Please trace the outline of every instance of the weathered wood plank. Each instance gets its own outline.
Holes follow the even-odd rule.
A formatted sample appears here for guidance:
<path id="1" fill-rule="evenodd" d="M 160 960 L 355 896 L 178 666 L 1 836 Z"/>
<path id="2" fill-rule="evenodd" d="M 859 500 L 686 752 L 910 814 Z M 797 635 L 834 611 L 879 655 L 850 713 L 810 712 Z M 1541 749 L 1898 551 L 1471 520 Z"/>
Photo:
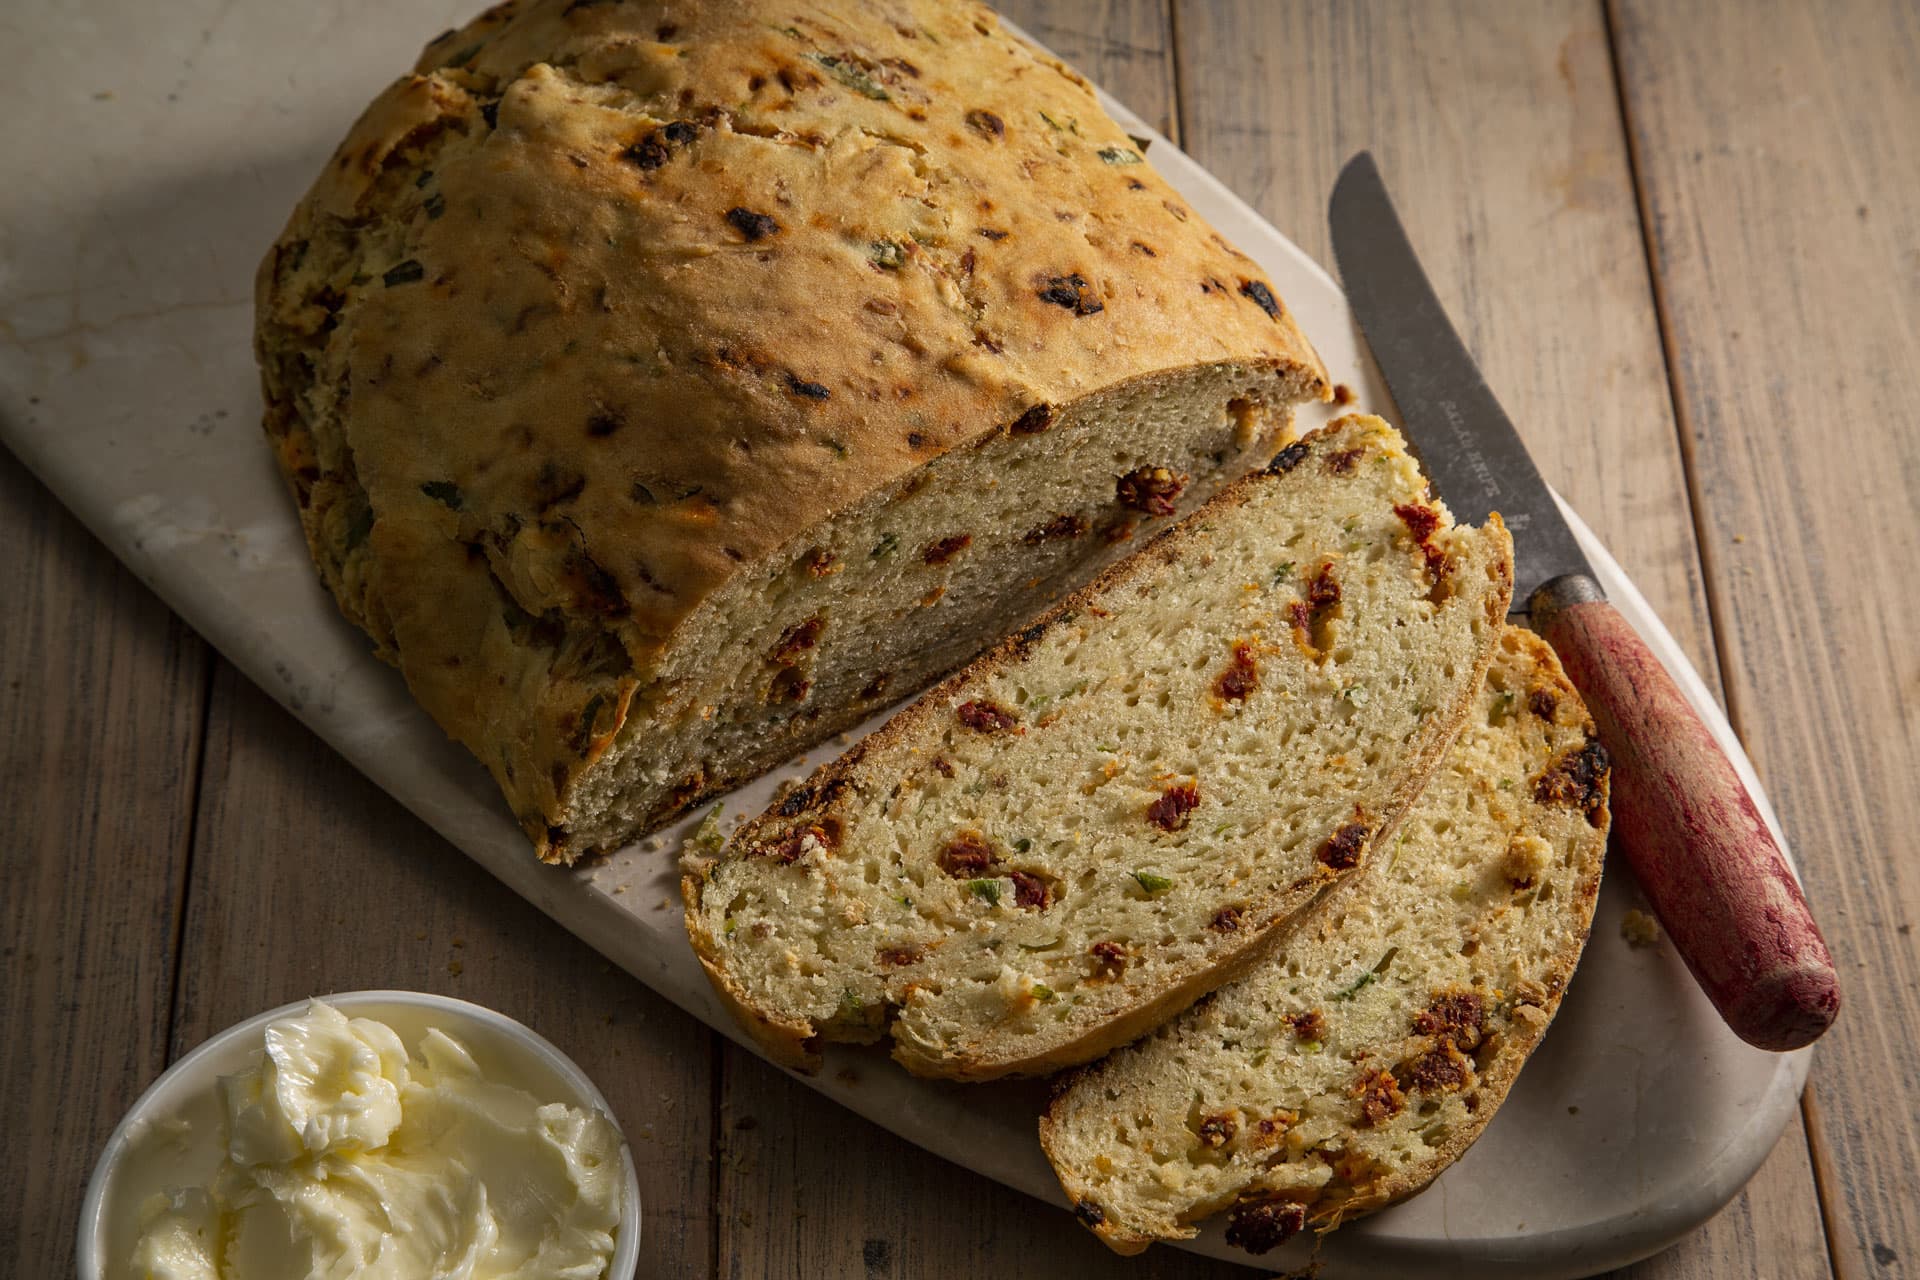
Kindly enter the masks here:
<path id="1" fill-rule="evenodd" d="M 206 765 L 181 951 L 182 979 L 172 1053 L 183 1053 L 206 1036 L 260 1009 L 330 991 L 391 987 L 441 992 L 496 1008 L 534 1028 L 578 1061 L 607 1096 L 631 1144 L 639 1171 L 644 1217 L 641 1275 L 704 1275 L 711 1263 L 710 1181 L 713 1033 L 624 974 L 502 886 L 358 773 L 223 662 L 215 676 L 207 734 Z"/>
<path id="2" fill-rule="evenodd" d="M 1920 1084 L 1912 1046 L 1920 1035 L 1920 941 L 1910 931 L 1920 908 L 1920 868 L 1908 854 L 1920 819 L 1920 609 L 1908 584 L 1920 555 L 1920 437 L 1912 418 L 1920 393 L 1920 200 L 1919 10 L 1892 0 L 1806 8 L 1792 3 L 1664 5 L 1628 0 L 1613 13 L 1635 145 L 1731 705 L 1791 838 L 1840 967 L 1847 1006 L 1814 1060 L 1820 1105 L 1810 1108 L 1837 1273 L 1862 1277 L 1886 1274 L 1920 1256 L 1920 1119 L 1901 1100 Z"/>
<path id="3" fill-rule="evenodd" d="M 56 1277 L 72 1274 L 73 1236 L 87 1176 L 114 1124 L 164 1065 L 176 937 L 210 655 L 204 645 L 101 546 L 11 455 L 0 450 L 0 542 L 13 550 L 0 564 L 0 591 L 9 619 L 0 629 L 0 809 L 8 826 L 0 883 L 0 1121 L 10 1172 L 0 1206 L 0 1232 L 15 1275 Z"/>
<path id="4" fill-rule="evenodd" d="M 1173 1279 L 1244 1276 L 1243 1268 L 1160 1247 L 1124 1263 L 1064 1211 L 1058 1211 L 919 1150 L 821 1097 L 760 1060 L 736 1053 L 729 1061 L 725 1081 L 727 1103 L 720 1117 L 719 1212 L 722 1248 L 718 1276 L 726 1280 L 757 1280 L 762 1276 L 865 1277 L 869 1280 L 972 1280 L 976 1277 L 1027 1276 L 1072 1280 L 1119 1275 Z"/>

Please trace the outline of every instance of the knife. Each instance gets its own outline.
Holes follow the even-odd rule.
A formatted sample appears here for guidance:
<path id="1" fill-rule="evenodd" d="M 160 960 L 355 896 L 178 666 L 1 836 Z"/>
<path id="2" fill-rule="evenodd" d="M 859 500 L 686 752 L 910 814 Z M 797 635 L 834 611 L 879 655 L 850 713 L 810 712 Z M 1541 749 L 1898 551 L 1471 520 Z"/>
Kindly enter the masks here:
<path id="1" fill-rule="evenodd" d="M 1369 152 L 1347 162 L 1329 202 L 1332 242 L 1350 303 L 1430 479 L 1458 519 L 1478 523 L 1497 510 L 1515 537 L 1514 600 L 1556 652 L 1590 709 L 1612 763 L 1612 833 L 1679 954 L 1731 1029 L 1756 1047 L 1784 1051 L 1809 1045 L 1831 1025 L 1841 1004 L 1834 964 L 1797 881 L 1734 767 L 1657 658 L 1610 603 L 1521 440 L 1453 328 L 1418 261 Z"/>

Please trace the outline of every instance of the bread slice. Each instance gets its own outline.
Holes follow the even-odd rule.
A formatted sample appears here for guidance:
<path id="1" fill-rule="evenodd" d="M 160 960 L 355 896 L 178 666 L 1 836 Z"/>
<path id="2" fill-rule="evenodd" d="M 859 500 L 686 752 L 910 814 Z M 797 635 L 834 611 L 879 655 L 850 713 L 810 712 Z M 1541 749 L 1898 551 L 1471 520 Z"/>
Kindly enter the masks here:
<path id="1" fill-rule="evenodd" d="M 1422 1189 L 1475 1140 L 1497 1108 L 1558 1007 L 1586 939 L 1601 875 L 1607 828 L 1607 765 L 1587 713 L 1548 646 L 1527 631 L 1507 629 L 1473 715 L 1391 846 L 1371 870 L 1330 897 L 1249 972 L 1153 1035 L 1066 1079 L 1040 1123 L 1041 1141 L 1081 1219 L 1119 1252 L 1136 1253 L 1152 1241 L 1192 1237 L 1198 1221 L 1232 1205 L 1228 1239 L 1258 1254 L 1307 1225 L 1326 1229 Z"/>
<path id="2" fill-rule="evenodd" d="M 1140 536 L 1266 460 L 1289 432 L 1293 404 L 1329 395 L 1326 373 L 1263 274 L 1183 202 L 1074 72 L 1012 38 L 983 6 L 940 0 L 528 1 L 500 5 L 437 40 L 367 109 L 294 213 L 257 275 L 256 342 L 270 437 L 323 580 L 428 712 L 487 766 L 542 857 L 563 862 L 616 845 L 925 686 L 1086 580 Z"/>
<path id="3" fill-rule="evenodd" d="M 819 1040 L 876 1040 L 891 1027 L 897 1057 L 915 1073 L 968 1079 L 1041 1072 L 1089 1059 L 1163 1021 L 1255 957 L 1273 930 L 1357 867 L 1398 821 L 1469 711 L 1511 595 L 1510 541 L 1496 520 L 1483 529 L 1453 528 L 1396 433 L 1376 417 L 1349 417 L 1297 443 L 1040 621 L 922 699 L 736 834 L 722 857 L 685 878 L 689 934 L 715 985 L 779 1062 L 813 1065 Z"/>

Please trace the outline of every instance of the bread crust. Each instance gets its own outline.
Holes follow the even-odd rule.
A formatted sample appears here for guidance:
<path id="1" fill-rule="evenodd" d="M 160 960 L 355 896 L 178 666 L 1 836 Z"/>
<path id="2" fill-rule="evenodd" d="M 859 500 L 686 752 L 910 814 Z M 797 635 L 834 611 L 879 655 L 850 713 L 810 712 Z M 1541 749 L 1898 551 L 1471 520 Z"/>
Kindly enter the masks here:
<path id="1" fill-rule="evenodd" d="M 1109 1022 L 1063 1034 L 1035 1051 L 1012 1055 L 984 1040 L 962 1051 L 928 1052 L 893 1026 L 893 1056 L 915 1075 L 968 1081 L 1052 1073 L 1099 1056 L 1146 1033 L 1258 962 L 1285 935 L 1287 926 L 1339 884 L 1352 880 L 1316 863 L 1316 873 L 1249 909 L 1258 922 L 1238 948 L 1220 953 L 1209 969 L 1144 990 L 1134 1008 Z M 1156 534 L 1147 544 L 934 688 L 839 756 L 816 769 L 804 785 L 815 795 L 850 795 L 870 756 L 889 754 L 920 733 L 933 717 L 949 714 L 954 697 L 970 684 L 1020 662 L 1049 628 L 1208 542 L 1208 519 L 1245 503 L 1259 487 L 1277 480 L 1273 467 L 1235 480 L 1183 521 Z M 699 919 L 705 877 L 692 871 L 681 880 L 686 922 L 692 945 L 720 995 L 771 1058 L 785 1066 L 812 1073 L 821 1065 L 820 1043 L 812 1024 L 757 1005 L 719 959 L 719 945 Z M 1476 665 L 1452 705 L 1433 712 L 1434 733 L 1375 821 L 1357 865 L 1366 866 L 1366 853 L 1390 841 L 1469 715 L 1494 649 L 1491 639 L 1477 650 Z M 1484 605 L 1489 637 L 1499 635 L 1511 597 L 1511 540 L 1497 513 L 1485 528 L 1499 550 L 1492 566 L 1498 578 Z M 1363 415 L 1347 415 L 1300 439 L 1288 452 L 1308 456 L 1355 430 L 1393 434 L 1383 421 Z M 754 817 L 735 832 L 729 844 L 748 845 L 780 819 L 771 811 Z M 830 804 L 818 816 L 834 815 Z"/>
<path id="2" fill-rule="evenodd" d="M 1582 860 L 1572 906 L 1581 923 L 1543 966 L 1541 985 L 1545 996 L 1527 1007 L 1538 1013 L 1506 1024 L 1492 1060 L 1474 1076 L 1479 1105 L 1430 1157 L 1376 1181 L 1353 1186 L 1352 1193 L 1327 1203 L 1306 1202 L 1306 1224 L 1322 1232 L 1389 1206 L 1423 1189 L 1466 1152 L 1485 1130 L 1556 1014 L 1587 941 L 1604 865 L 1607 825 L 1607 778 L 1599 780 L 1599 822 L 1581 848 Z M 1098 1074 L 1106 1064 L 1092 1063 L 1055 1078 L 1050 1102 L 1038 1121 L 1039 1141 L 1072 1204 L 1079 1205 L 1089 1200 L 1094 1190 L 1079 1178 L 1063 1146 L 1063 1105 L 1073 1089 Z M 1550 646 L 1529 631 L 1509 625 L 1502 643 L 1522 653 L 1537 686 L 1551 691 L 1561 705 L 1579 708 L 1577 724 L 1591 742 L 1596 732 L 1577 691 L 1566 678 Z M 1191 1239 L 1211 1210 L 1183 1220 L 1179 1230 L 1163 1235 L 1139 1232 L 1103 1212 L 1099 1221 L 1081 1218 L 1113 1251 L 1130 1257 L 1160 1239 Z M 1348 882 L 1293 922 L 1290 932 L 1310 929 L 1332 913 L 1341 896 L 1361 896 L 1373 891 L 1372 877 L 1362 876 Z M 1194 1008 L 1194 1014 L 1216 1001 L 1234 999 L 1231 987 L 1216 990 Z"/>
<path id="3" fill-rule="evenodd" d="M 1266 378 L 1278 401 L 1327 396 L 1325 369 L 1261 275 L 1160 179 L 1073 71 L 1008 36 L 980 5 L 828 0 L 797 15 L 767 0 L 602 5 L 514 0 L 435 40 L 356 123 L 259 267 L 256 339 L 270 437 L 323 581 L 436 720 L 488 766 L 542 856 L 566 862 L 584 851 L 568 838 L 581 777 L 671 692 L 660 684 L 705 601 L 806 551 L 809 533 L 843 512 L 902 492 L 942 455 L 1033 429 L 1099 391 L 1226 365 Z M 721 780 L 705 779 L 676 797 L 682 807 Z"/>

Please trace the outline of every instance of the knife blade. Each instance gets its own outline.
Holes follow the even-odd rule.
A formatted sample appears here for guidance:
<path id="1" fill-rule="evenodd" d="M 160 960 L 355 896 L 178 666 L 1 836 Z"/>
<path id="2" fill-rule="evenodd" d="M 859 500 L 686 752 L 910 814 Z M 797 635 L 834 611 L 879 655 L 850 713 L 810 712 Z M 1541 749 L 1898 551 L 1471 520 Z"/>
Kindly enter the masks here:
<path id="1" fill-rule="evenodd" d="M 1808 1045 L 1830 1026 L 1840 1006 L 1837 972 L 1795 876 L 1734 767 L 1657 658 L 1610 603 L 1507 414 L 1480 373 L 1428 281 L 1369 152 L 1350 159 L 1335 184 L 1329 209 L 1333 245 L 1349 300 L 1430 480 L 1458 519 L 1477 523 L 1498 512 L 1515 536 L 1515 603 L 1556 651 L 1591 712 L 1611 766 L 1613 835 L 1680 956 L 1729 1026 L 1751 1044 L 1782 1051 Z"/>
<path id="2" fill-rule="evenodd" d="M 1515 538 L 1514 599 L 1516 611 L 1549 579 L 1573 571 L 1592 577 L 1591 566 L 1541 478 L 1519 434 L 1480 373 L 1435 294 L 1402 227 L 1371 154 L 1362 151 L 1342 171 L 1332 198 L 1333 241 L 1349 300 L 1392 395 L 1406 417 L 1410 441 L 1434 485 L 1458 520 L 1478 525 L 1497 510 Z"/>

